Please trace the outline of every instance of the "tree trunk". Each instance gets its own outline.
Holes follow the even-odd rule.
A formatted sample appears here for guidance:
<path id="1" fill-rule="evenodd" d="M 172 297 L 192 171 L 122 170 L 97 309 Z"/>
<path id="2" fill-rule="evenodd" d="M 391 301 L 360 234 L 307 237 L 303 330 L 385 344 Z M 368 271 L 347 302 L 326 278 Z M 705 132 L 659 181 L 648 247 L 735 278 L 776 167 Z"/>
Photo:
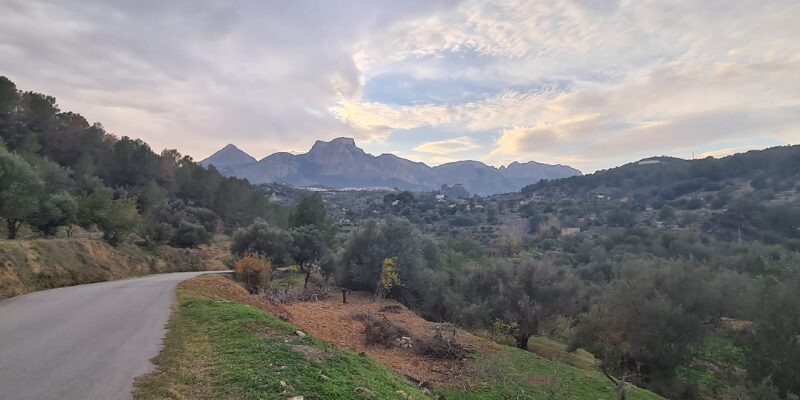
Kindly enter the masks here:
<path id="1" fill-rule="evenodd" d="M 601 363 L 601 370 L 606 377 L 613 383 L 617 386 L 617 400 L 627 400 L 626 379 L 623 375 L 623 379 L 617 379 L 613 377 L 606 371 L 605 367 Z"/>
<path id="2" fill-rule="evenodd" d="M 531 335 L 529 334 L 525 334 L 521 333 L 516 335 L 515 340 L 516 338 L 516 347 L 520 349 L 527 350 L 528 350 L 528 342 Z"/>
<path id="3" fill-rule="evenodd" d="M 18 221 L 15 219 L 7 219 L 7 235 L 8 239 L 12 240 L 16 239 L 17 235 L 18 227 Z"/>
<path id="4" fill-rule="evenodd" d="M 307 287 L 308 282 L 310 278 L 311 273 L 311 269 L 309 267 L 306 272 L 304 283 L 304 287 L 302 288 L 306 289 Z"/>

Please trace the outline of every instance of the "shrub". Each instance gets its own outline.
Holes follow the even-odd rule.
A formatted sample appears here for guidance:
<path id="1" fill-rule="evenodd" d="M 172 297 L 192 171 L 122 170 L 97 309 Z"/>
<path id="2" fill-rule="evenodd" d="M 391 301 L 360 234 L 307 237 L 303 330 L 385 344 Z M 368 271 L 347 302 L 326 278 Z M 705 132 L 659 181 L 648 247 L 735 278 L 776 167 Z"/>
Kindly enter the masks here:
<path id="1" fill-rule="evenodd" d="M 232 238 L 231 249 L 232 254 L 242 255 L 248 252 L 256 252 L 267 256 L 277 267 L 284 267 L 292 264 L 292 258 L 291 254 L 292 246 L 292 238 L 290 234 L 284 230 L 273 226 L 261 219 L 257 219 L 254 223 L 247 227 L 236 231 Z"/>
<path id="2" fill-rule="evenodd" d="M 239 279 L 243 282 L 248 290 L 252 293 L 254 293 L 267 287 L 271 278 L 272 267 L 268 260 L 256 253 L 246 253 L 243 257 L 236 262 L 234 268 L 235 273 Z"/>
<path id="3" fill-rule="evenodd" d="M 201 225 L 185 221 L 181 221 L 178 228 L 174 233 L 170 241 L 174 245 L 180 247 L 195 247 L 201 244 L 206 244 L 210 242 L 212 235 Z"/>

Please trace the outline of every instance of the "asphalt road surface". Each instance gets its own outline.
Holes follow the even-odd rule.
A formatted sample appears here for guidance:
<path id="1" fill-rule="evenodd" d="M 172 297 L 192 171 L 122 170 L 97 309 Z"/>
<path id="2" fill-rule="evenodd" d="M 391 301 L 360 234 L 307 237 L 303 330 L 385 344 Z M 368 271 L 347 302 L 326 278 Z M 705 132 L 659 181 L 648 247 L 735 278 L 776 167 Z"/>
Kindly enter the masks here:
<path id="1" fill-rule="evenodd" d="M 188 272 L 156 275 L 133 279 L 76 286 L 26 294 L 0 302 L 0 400 L 101 400 L 130 399 L 134 377 L 153 371 L 153 365 L 148 361 L 159 353 L 177 284 L 203 272 Z"/>

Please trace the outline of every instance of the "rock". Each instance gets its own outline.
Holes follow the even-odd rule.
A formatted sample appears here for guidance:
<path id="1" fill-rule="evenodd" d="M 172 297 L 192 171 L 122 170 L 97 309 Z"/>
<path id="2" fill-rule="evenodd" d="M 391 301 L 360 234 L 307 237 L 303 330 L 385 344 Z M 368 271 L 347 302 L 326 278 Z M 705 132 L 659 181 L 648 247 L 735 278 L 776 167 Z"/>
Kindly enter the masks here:
<path id="1" fill-rule="evenodd" d="M 304 396 L 292 396 L 294 397 L 287 398 L 287 400 L 304 400 Z"/>
<path id="2" fill-rule="evenodd" d="M 397 347 L 404 348 L 411 348 L 412 346 L 412 342 L 413 342 L 412 338 L 403 336 L 403 337 L 398 338 L 396 339 L 397 345 Z"/>
<path id="3" fill-rule="evenodd" d="M 298 330 L 294 332 L 296 333 L 295 334 L 300 337 L 303 338 L 307 336 L 304 332 Z"/>

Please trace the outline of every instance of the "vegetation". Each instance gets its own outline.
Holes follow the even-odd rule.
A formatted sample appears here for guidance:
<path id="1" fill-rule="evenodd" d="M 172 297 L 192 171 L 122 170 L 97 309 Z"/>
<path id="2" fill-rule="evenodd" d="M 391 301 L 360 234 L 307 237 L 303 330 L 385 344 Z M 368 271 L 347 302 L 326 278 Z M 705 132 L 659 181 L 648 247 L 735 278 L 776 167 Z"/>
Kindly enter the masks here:
<path id="1" fill-rule="evenodd" d="M 385 292 L 433 321 L 450 321 L 478 331 L 495 328 L 521 349 L 532 349 L 530 338 L 545 336 L 568 343 L 571 349 L 585 349 L 593 353 L 611 383 L 625 389 L 627 381 L 676 398 L 790 398 L 797 393 L 797 351 L 796 298 L 784 296 L 789 287 L 797 287 L 798 235 L 800 203 L 796 185 L 800 147 L 783 147 L 716 160 L 689 161 L 661 158 L 659 163 L 634 164 L 596 174 L 533 185 L 521 193 L 469 199 L 437 199 L 431 194 L 396 193 L 383 195 L 330 192 L 325 202 L 348 232 L 331 273 L 340 287 L 368 291 L 380 285 L 384 259 L 391 259 L 401 285 Z M 705 357 L 707 343 L 731 342 L 742 359 L 735 364 Z M 461 217 L 477 222 L 464 225 Z"/>
<path id="2" fill-rule="evenodd" d="M 99 229 L 108 243 L 117 245 L 131 235 L 138 235 L 150 246 L 165 244 L 182 247 L 193 247 L 208 242 L 214 233 L 233 230 L 261 218 L 279 226 L 288 226 L 289 211 L 273 205 L 245 180 L 223 177 L 213 168 L 206 169 L 194 163 L 190 157 L 182 156 L 175 150 L 165 150 L 158 155 L 140 140 L 127 137 L 118 138 L 106 132 L 99 123 L 90 124 L 80 115 L 59 110 L 55 98 L 37 93 L 20 91 L 6 77 L 0 77 L 0 218 L 4 218 L 6 237 L 15 240 L 22 225 L 31 227 L 35 235 L 48 237 L 56 235 L 60 227 L 80 226 Z"/>
<path id="3" fill-rule="evenodd" d="M 799 297 L 795 295 L 800 283 L 800 146 L 785 146 L 718 159 L 684 160 L 660 157 L 584 176 L 535 183 L 518 193 L 467 198 L 452 192 L 308 192 L 279 185 L 256 188 L 244 180 L 224 177 L 212 167 L 204 169 L 172 149 L 156 154 L 143 141 L 107 134 L 100 124 L 90 124 L 80 115 L 60 111 L 51 96 L 17 90 L 13 83 L 0 76 L 0 217 L 9 243 L 22 247 L 22 238 L 71 237 L 75 231 L 88 232 L 125 251 L 154 254 L 162 245 L 193 248 L 209 243 L 216 233 L 232 234 L 231 252 L 238 258 L 237 271 L 252 292 L 262 288 L 276 275 L 297 271 L 299 277 L 277 277 L 306 287 L 313 276 L 320 287 L 328 280 L 344 289 L 365 291 L 396 299 L 430 320 L 451 322 L 475 331 L 490 331 L 511 339 L 517 350 L 506 349 L 511 367 L 486 366 L 490 370 L 523 374 L 532 365 L 516 365 L 542 337 L 567 344 L 569 350 L 591 352 L 600 370 L 593 373 L 625 397 L 631 383 L 671 398 L 794 399 L 800 392 Z M 210 347 L 201 334 L 229 337 L 233 346 L 265 348 L 237 325 L 221 328 L 217 307 L 241 318 L 271 325 L 234 307 L 191 297 L 192 309 L 179 311 L 199 333 L 190 339 Z M 283 356 L 278 343 L 272 349 L 219 361 L 230 373 L 218 378 L 245 397 L 271 386 L 243 369 Z M 2 269 L 0 279 L 36 288 L 95 279 L 76 270 L 74 279 L 55 279 Z M 507 385 L 503 379 L 492 379 L 485 390 L 461 398 L 541 395 L 541 385 Z M 293 381 L 292 385 L 345 396 L 338 385 Z M 568 398 L 563 387 L 551 387 L 557 398 Z M 23 262 L 14 249 L 1 256 Z M 265 195 L 285 200 L 282 205 L 272 204 Z M 594 396 L 577 388 L 574 396 Z M 193 314 L 202 308 L 209 316 Z"/>
<path id="4" fill-rule="evenodd" d="M 248 253 L 234 263 L 234 271 L 237 276 L 251 293 L 255 293 L 266 288 L 271 278 L 272 267 L 269 262 L 260 255 L 256 253 Z"/>
<path id="5" fill-rule="evenodd" d="M 134 399 L 285 399 L 300 395 L 305 399 L 348 399 L 359 400 L 364 398 L 389 399 L 423 399 L 427 397 L 411 384 L 368 358 L 324 344 L 308 336 L 301 337 L 295 334 L 296 328 L 256 308 L 225 300 L 225 291 L 211 290 L 196 281 L 225 279 L 221 278 L 200 278 L 180 285 L 178 292 L 178 306 L 170 321 L 164 351 L 155 360 L 158 371 L 138 380 Z"/>

